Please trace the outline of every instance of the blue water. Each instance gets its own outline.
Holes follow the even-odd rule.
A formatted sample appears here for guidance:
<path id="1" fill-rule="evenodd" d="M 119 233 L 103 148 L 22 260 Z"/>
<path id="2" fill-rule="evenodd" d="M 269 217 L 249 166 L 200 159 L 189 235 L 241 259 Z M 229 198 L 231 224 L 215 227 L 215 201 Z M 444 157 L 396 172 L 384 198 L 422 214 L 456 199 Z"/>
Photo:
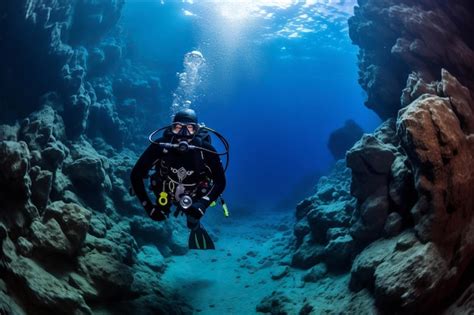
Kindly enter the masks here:
<path id="1" fill-rule="evenodd" d="M 229 204 L 237 208 L 275 208 L 293 191 L 293 187 L 309 174 L 328 171 L 334 161 L 327 147 L 327 140 L 332 131 L 342 126 L 347 119 L 353 119 L 367 132 L 372 131 L 380 122 L 376 115 L 362 105 L 365 97 L 357 81 L 357 48 L 351 44 L 347 29 L 347 19 L 351 13 L 356 0 L 344 1 L 321 0 L 304 2 L 292 1 L 195 1 L 147 1 L 129 0 L 125 7 L 122 24 L 128 35 L 135 60 L 160 72 L 167 107 L 171 107 L 180 83 L 177 74 L 184 72 L 183 60 L 187 52 L 199 51 L 205 60 L 197 72 L 198 79 L 193 87 L 191 107 L 197 110 L 200 120 L 225 135 L 231 144 L 231 159 L 227 174 L 228 184 L 225 195 Z"/>

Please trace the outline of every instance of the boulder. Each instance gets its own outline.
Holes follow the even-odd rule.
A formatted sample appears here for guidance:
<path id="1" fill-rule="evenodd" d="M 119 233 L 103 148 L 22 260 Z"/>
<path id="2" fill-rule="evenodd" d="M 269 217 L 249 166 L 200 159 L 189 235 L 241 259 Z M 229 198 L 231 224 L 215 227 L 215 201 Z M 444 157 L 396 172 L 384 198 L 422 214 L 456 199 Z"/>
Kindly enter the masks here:
<path id="1" fill-rule="evenodd" d="M 394 253 L 383 261 L 376 269 L 374 274 L 375 278 L 375 288 L 374 295 L 376 300 L 376 304 L 382 309 L 389 310 L 400 309 L 402 312 L 419 313 L 431 312 L 436 310 L 435 303 L 440 297 L 447 294 L 440 292 L 445 290 L 445 286 L 449 283 L 449 279 L 452 275 L 449 271 L 449 267 L 433 243 L 420 244 L 404 251 Z"/>
<path id="2" fill-rule="evenodd" d="M 388 187 L 391 168 L 392 164 L 395 159 L 395 148 L 390 144 L 384 143 L 378 136 L 381 132 L 381 127 L 373 134 L 365 134 L 347 153 L 347 165 L 352 171 L 351 194 L 361 202 L 365 201 L 372 193 L 384 187 Z M 389 121 L 384 124 L 393 124 L 393 122 Z"/>
<path id="3" fill-rule="evenodd" d="M 389 210 L 389 203 L 388 196 L 383 192 L 379 193 L 375 193 L 366 199 L 360 207 L 359 211 L 364 224 L 371 233 L 370 239 L 375 239 L 379 237 L 384 227 L 385 222 L 387 218 Z"/>
<path id="4" fill-rule="evenodd" d="M 95 250 L 93 250 L 79 257 L 79 264 L 81 271 L 89 276 L 94 281 L 94 286 L 98 291 L 102 298 L 110 298 L 122 295 L 128 293 L 133 282 L 133 273 L 131 268 L 115 259 L 111 254 L 105 252 L 101 253 Z"/>
<path id="5" fill-rule="evenodd" d="M 352 209 L 346 201 L 339 201 L 326 205 L 319 205 L 314 209 L 309 212 L 307 216 L 310 227 L 314 237 L 316 241 L 322 243 L 326 243 L 326 233 L 329 228 L 338 227 L 345 227 L 349 226 L 350 216 L 348 212 Z"/>
<path id="6" fill-rule="evenodd" d="M 137 255 L 137 260 L 142 263 L 149 267 L 151 269 L 157 272 L 163 272 L 166 266 L 164 258 L 162 255 L 155 246 L 150 246 L 146 245 L 148 246 L 142 246 L 138 254 Z"/>
<path id="7" fill-rule="evenodd" d="M 68 275 L 68 284 L 77 289 L 81 294 L 86 301 L 97 301 L 99 296 L 97 291 L 89 282 L 89 281 L 82 276 L 74 272 L 73 272 Z"/>
<path id="8" fill-rule="evenodd" d="M 45 147 L 41 152 L 42 161 L 41 162 L 42 167 L 48 170 L 53 171 L 61 167 L 62 164 L 68 153 L 68 149 L 59 141 L 48 143 Z"/>
<path id="9" fill-rule="evenodd" d="M 90 137 L 99 137 L 104 139 L 108 143 L 117 148 L 122 148 L 127 131 L 126 127 L 123 121 L 119 118 L 114 105 L 110 100 L 107 99 L 100 102 L 95 103 L 90 106 L 89 123 L 88 121 L 87 135 Z"/>
<path id="10" fill-rule="evenodd" d="M 89 108 L 92 102 L 91 96 L 84 86 L 80 82 L 80 88 L 75 88 L 78 90 L 78 94 L 72 94 L 66 104 L 64 112 L 63 117 L 65 124 L 68 137 L 73 139 L 77 138 L 84 133 L 87 125 L 87 121 L 89 114 Z M 72 78 L 74 72 L 67 71 L 67 75 L 65 75 L 65 80 L 69 86 L 73 80 L 78 80 L 83 81 L 79 78 Z"/>
<path id="11" fill-rule="evenodd" d="M 49 106 L 44 106 L 39 110 L 31 114 L 22 122 L 19 134 L 19 138 L 27 143 L 29 148 L 32 150 L 40 150 L 56 141 L 62 141 L 66 139 L 65 132 L 64 123 L 61 117 L 57 114 L 55 110 Z"/>
<path id="12" fill-rule="evenodd" d="M 72 203 L 65 203 L 62 201 L 56 201 L 49 205 L 45 211 L 44 216 L 45 219 L 53 218 L 58 222 L 62 230 L 67 237 L 74 251 L 78 250 L 81 246 L 86 237 L 86 234 L 88 230 L 91 217 L 91 212 L 76 204 Z"/>
<path id="13" fill-rule="evenodd" d="M 167 242 L 170 249 L 174 255 L 185 255 L 188 251 L 189 250 L 188 243 L 188 233 L 183 233 L 185 232 L 181 230 L 179 231 L 173 230 L 172 233 L 171 239 Z M 211 234 L 211 237 L 215 243 L 217 241 L 216 236 Z"/>
<path id="14" fill-rule="evenodd" d="M 305 282 L 318 282 L 319 280 L 324 278 L 327 274 L 327 269 L 325 264 L 317 264 L 310 269 L 303 275 L 302 280 Z"/>
<path id="15" fill-rule="evenodd" d="M 311 235 L 306 235 L 303 242 L 301 245 L 296 251 L 293 256 L 291 264 L 294 267 L 303 269 L 307 269 L 313 266 L 322 261 L 324 254 L 324 246 L 316 244 L 311 238 Z"/>
<path id="16" fill-rule="evenodd" d="M 303 241 L 303 240 L 306 235 L 311 232 L 311 228 L 310 228 L 308 220 L 305 218 L 297 222 L 294 227 L 294 234 L 296 238 L 296 245 L 298 248 Z"/>
<path id="17" fill-rule="evenodd" d="M 91 219 L 89 226 L 89 230 L 88 233 L 96 237 L 101 238 L 102 238 L 106 236 L 107 228 L 106 224 L 103 219 L 97 216 L 93 216 Z"/>
<path id="18" fill-rule="evenodd" d="M 121 222 L 114 225 L 108 230 L 106 235 L 106 239 L 110 241 L 114 244 L 114 256 L 117 260 L 126 264 L 130 266 L 134 264 L 134 258 L 138 249 L 138 246 L 135 240 L 131 234 L 131 229 L 128 221 L 124 221 L 126 222 Z"/>
<path id="19" fill-rule="evenodd" d="M 161 222 L 156 222 L 146 217 L 140 216 L 133 216 L 130 222 L 131 233 L 135 238 L 139 244 L 144 243 L 157 244 L 157 245 L 165 243 L 171 238 L 172 230 L 170 226 Z"/>
<path id="20" fill-rule="evenodd" d="M 324 260 L 329 270 L 338 272 L 345 271 L 350 267 L 355 250 L 355 243 L 353 239 L 350 235 L 346 234 L 347 235 L 340 236 L 334 239 L 331 239 L 324 249 Z"/>
<path id="21" fill-rule="evenodd" d="M 133 269 L 133 282 L 131 288 L 132 294 L 139 296 L 143 296 L 151 294 L 155 294 L 162 297 L 166 291 L 165 286 L 160 280 L 162 273 L 157 271 L 153 270 L 146 265 L 140 263 L 135 265 Z"/>
<path id="22" fill-rule="evenodd" d="M 73 247 L 68 239 L 61 229 L 59 224 L 53 217 L 44 224 L 38 220 L 33 221 L 30 227 L 31 235 L 31 240 L 35 247 L 35 251 L 40 253 L 41 257 L 42 256 L 49 254 L 71 255 L 73 251 Z"/>
<path id="23" fill-rule="evenodd" d="M 346 228 L 334 227 L 336 228 L 330 228 L 328 229 L 326 234 L 326 238 L 328 241 L 333 240 L 341 236 L 346 236 L 344 235 L 348 234 L 348 229 Z"/>
<path id="24" fill-rule="evenodd" d="M 5 275 L 14 281 L 14 286 L 27 300 L 26 306 L 29 313 L 51 313 L 78 314 L 93 314 L 85 302 L 80 292 L 66 283 L 47 272 L 30 259 L 18 256 L 6 266 Z"/>
<path id="25" fill-rule="evenodd" d="M 53 174 L 49 171 L 45 170 L 41 170 L 37 165 L 31 169 L 30 173 L 30 177 L 32 181 L 32 185 L 31 190 L 32 193 L 31 198 L 36 207 L 41 210 L 45 208 L 49 200 L 49 196 L 52 188 Z"/>
<path id="26" fill-rule="evenodd" d="M 101 191 L 109 191 L 111 187 L 110 179 L 105 170 L 101 159 L 97 157 L 92 157 L 88 156 L 77 159 L 67 166 L 65 171 L 66 173 L 75 185 L 79 186 L 80 189 L 86 191 L 97 191 L 98 188 L 100 192 Z"/>
<path id="27" fill-rule="evenodd" d="M 392 239 L 386 240 L 382 239 L 374 242 L 365 248 L 362 252 L 358 254 L 353 263 L 351 269 L 350 288 L 355 291 L 358 291 L 365 287 L 368 288 L 373 288 L 375 279 L 375 270 L 384 260 L 388 256 L 395 250 L 396 240 Z M 414 238 L 415 238 L 413 234 L 409 234 Z"/>

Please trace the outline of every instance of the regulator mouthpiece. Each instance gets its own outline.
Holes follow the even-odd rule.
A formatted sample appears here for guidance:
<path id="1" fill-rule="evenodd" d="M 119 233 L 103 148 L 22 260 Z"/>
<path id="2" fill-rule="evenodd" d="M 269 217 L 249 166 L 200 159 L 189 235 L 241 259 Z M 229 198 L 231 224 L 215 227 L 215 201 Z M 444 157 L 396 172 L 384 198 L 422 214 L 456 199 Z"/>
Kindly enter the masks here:
<path id="1" fill-rule="evenodd" d="M 182 141 L 180 142 L 179 142 L 178 146 L 178 150 L 181 152 L 185 152 L 189 150 L 190 148 L 190 146 L 188 142 L 186 141 Z"/>

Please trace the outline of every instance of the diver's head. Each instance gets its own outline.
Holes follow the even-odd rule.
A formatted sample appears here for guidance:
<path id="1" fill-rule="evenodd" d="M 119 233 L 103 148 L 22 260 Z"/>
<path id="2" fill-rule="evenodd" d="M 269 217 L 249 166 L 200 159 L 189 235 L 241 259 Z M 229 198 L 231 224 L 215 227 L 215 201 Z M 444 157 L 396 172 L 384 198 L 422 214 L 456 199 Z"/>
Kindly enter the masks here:
<path id="1" fill-rule="evenodd" d="M 175 134 L 177 141 L 186 140 L 191 141 L 197 133 L 199 127 L 198 123 L 197 116 L 194 110 L 188 108 L 179 111 L 175 115 L 172 122 L 171 127 L 171 131 L 174 136 Z"/>

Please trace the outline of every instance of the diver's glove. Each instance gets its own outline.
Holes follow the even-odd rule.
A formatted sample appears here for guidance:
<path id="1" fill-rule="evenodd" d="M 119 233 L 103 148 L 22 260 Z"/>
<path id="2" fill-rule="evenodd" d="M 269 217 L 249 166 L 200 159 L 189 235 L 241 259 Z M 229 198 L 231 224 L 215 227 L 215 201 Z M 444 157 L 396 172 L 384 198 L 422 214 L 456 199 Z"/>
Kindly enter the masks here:
<path id="1" fill-rule="evenodd" d="M 186 214 L 198 220 L 201 219 L 209 205 L 210 205 L 209 201 L 208 201 L 204 199 L 199 199 L 192 204 L 191 207 L 186 210 Z"/>
<path id="2" fill-rule="evenodd" d="M 145 207 L 146 212 L 147 212 L 151 219 L 152 219 L 155 221 L 162 221 L 166 220 L 168 215 L 169 215 L 169 211 L 165 211 L 160 207 L 156 205 L 150 204 L 149 206 Z"/>

